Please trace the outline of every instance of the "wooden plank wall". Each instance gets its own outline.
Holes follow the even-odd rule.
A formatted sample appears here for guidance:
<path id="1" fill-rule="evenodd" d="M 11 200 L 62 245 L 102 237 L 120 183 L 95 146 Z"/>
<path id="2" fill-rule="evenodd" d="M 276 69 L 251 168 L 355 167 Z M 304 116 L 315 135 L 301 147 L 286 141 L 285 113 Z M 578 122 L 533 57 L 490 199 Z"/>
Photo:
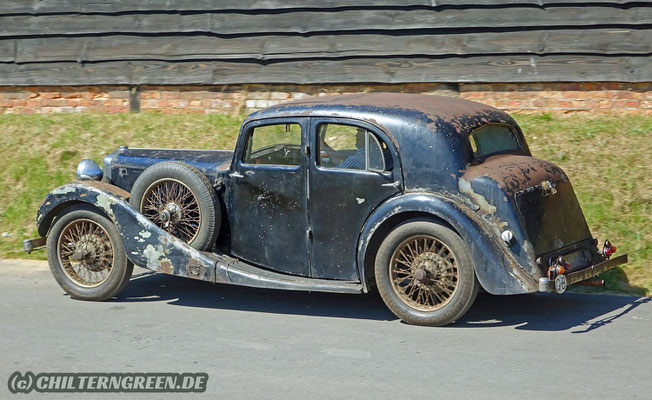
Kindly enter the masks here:
<path id="1" fill-rule="evenodd" d="M 599 81 L 652 82 L 652 2 L 618 0 L 566 1 L 526 0 L 358 0 L 355 4 L 326 0 L 269 0 L 248 2 L 231 0 L 3 0 L 0 4 L 0 85 L 185 84 L 294 83 L 512 82 Z"/>

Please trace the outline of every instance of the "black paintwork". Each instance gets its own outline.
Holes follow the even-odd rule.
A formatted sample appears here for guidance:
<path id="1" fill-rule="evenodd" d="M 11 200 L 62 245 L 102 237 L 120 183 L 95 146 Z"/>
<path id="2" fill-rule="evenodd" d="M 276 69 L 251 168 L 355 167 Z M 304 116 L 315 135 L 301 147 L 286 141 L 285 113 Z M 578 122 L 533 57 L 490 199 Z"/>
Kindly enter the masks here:
<path id="1" fill-rule="evenodd" d="M 225 178 L 226 184 L 224 199 L 231 228 L 231 253 L 238 258 L 282 272 L 309 277 L 309 244 L 306 232 L 308 228 L 307 197 L 306 181 L 307 177 L 306 167 L 307 161 L 304 153 L 300 166 L 264 165 L 245 164 L 240 156 L 235 160 L 231 170 Z M 295 118 L 291 121 L 300 124 L 304 138 L 310 122 L 307 118 Z M 245 135 L 241 135 L 237 143 L 236 154 L 243 154 L 245 143 Z M 243 126 L 243 132 L 249 132 L 256 126 L 260 125 L 261 121 L 253 121 Z M 268 123 L 285 123 L 285 120 L 272 120 Z"/>
<path id="2" fill-rule="evenodd" d="M 319 98 L 284 104 L 254 113 L 245 120 L 234 152 L 228 151 L 120 149 L 105 158 L 105 175 L 112 184 L 98 191 L 128 191 L 139 174 L 148 166 L 163 160 L 179 160 L 195 166 L 215 183 L 226 216 L 215 252 L 201 257 L 177 240 L 161 234 L 122 201 L 115 203 L 115 221 L 122 230 L 126 248 L 135 249 L 130 257 L 138 266 L 144 261 L 152 269 L 186 276 L 190 262 L 201 265 L 203 279 L 256 286 L 354 292 L 366 291 L 372 277 L 369 273 L 378 244 L 393 227 L 410 218 L 431 219 L 452 227 L 467 243 L 478 279 L 486 290 L 497 295 L 538 291 L 538 279 L 545 275 L 549 260 L 561 254 L 585 262 L 582 266 L 601 261 L 567 177 L 553 164 L 532 158 L 519 127 L 509 115 L 492 107 L 458 99 L 419 95 L 391 94 L 359 94 Z M 345 123 L 370 130 L 389 146 L 394 168 L 383 173 L 318 167 L 316 160 L 317 127 L 320 122 Z M 276 124 L 300 124 L 302 131 L 300 166 L 245 164 L 243 158 L 247 135 L 255 125 Z M 523 146 L 518 152 L 473 160 L 468 134 L 488 123 L 511 125 Z M 157 234 L 144 242 L 154 246 L 172 246 L 174 259 L 142 258 L 142 246 L 135 231 L 142 228 Z M 61 208 L 52 206 L 69 200 L 58 190 L 49 195 L 39 214 L 39 233 L 45 236 L 52 218 Z M 513 231 L 514 239 L 509 245 L 501 240 L 501 231 Z"/>
<path id="3" fill-rule="evenodd" d="M 191 165 L 206 174 L 210 181 L 214 181 L 217 175 L 217 168 L 224 163 L 230 164 L 233 155 L 233 151 L 221 150 L 184 150 L 162 149 L 120 148 L 104 158 L 104 173 L 106 180 L 125 190 L 130 191 L 137 177 L 148 167 L 158 162 L 171 160 L 182 161 Z"/>

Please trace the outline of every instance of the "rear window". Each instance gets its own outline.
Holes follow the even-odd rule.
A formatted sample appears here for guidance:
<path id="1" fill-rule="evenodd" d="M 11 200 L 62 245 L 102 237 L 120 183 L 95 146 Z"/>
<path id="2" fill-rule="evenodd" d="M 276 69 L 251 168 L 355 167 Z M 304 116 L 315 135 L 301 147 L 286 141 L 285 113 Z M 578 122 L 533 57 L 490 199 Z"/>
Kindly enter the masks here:
<path id="1" fill-rule="evenodd" d="M 517 134 L 510 125 L 488 124 L 474 131 L 469 137 L 470 144 L 473 151 L 474 158 L 478 159 L 482 159 L 494 154 L 520 152 L 522 147 Z"/>

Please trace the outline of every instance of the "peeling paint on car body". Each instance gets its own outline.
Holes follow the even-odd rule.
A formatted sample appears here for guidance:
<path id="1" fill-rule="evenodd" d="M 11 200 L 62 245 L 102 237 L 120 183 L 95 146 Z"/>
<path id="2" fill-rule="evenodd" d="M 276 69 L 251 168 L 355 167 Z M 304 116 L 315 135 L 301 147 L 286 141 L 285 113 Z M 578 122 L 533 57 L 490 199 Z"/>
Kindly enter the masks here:
<path id="1" fill-rule="evenodd" d="M 476 211 L 482 214 L 492 214 L 496 212 L 496 206 L 492 205 L 488 203 L 484 196 L 481 195 L 474 192 L 471 187 L 471 184 L 463 178 L 459 178 L 458 185 L 460 192 L 468 195 L 472 198 L 474 203 L 477 207 Z"/>
<path id="2" fill-rule="evenodd" d="M 74 187 L 62 186 L 52 191 L 52 194 L 57 195 L 62 195 L 75 192 L 76 188 Z"/>

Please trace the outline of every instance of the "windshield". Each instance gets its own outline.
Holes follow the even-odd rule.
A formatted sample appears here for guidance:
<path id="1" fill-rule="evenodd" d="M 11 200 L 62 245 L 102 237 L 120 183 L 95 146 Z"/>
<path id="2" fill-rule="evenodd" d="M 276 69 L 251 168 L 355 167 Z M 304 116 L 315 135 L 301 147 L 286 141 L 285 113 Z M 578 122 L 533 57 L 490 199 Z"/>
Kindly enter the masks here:
<path id="1" fill-rule="evenodd" d="M 475 159 L 483 159 L 490 155 L 502 153 L 519 152 L 523 149 L 516 133 L 513 128 L 507 125 L 493 124 L 488 124 L 476 130 L 468 137 L 472 148 Z"/>

